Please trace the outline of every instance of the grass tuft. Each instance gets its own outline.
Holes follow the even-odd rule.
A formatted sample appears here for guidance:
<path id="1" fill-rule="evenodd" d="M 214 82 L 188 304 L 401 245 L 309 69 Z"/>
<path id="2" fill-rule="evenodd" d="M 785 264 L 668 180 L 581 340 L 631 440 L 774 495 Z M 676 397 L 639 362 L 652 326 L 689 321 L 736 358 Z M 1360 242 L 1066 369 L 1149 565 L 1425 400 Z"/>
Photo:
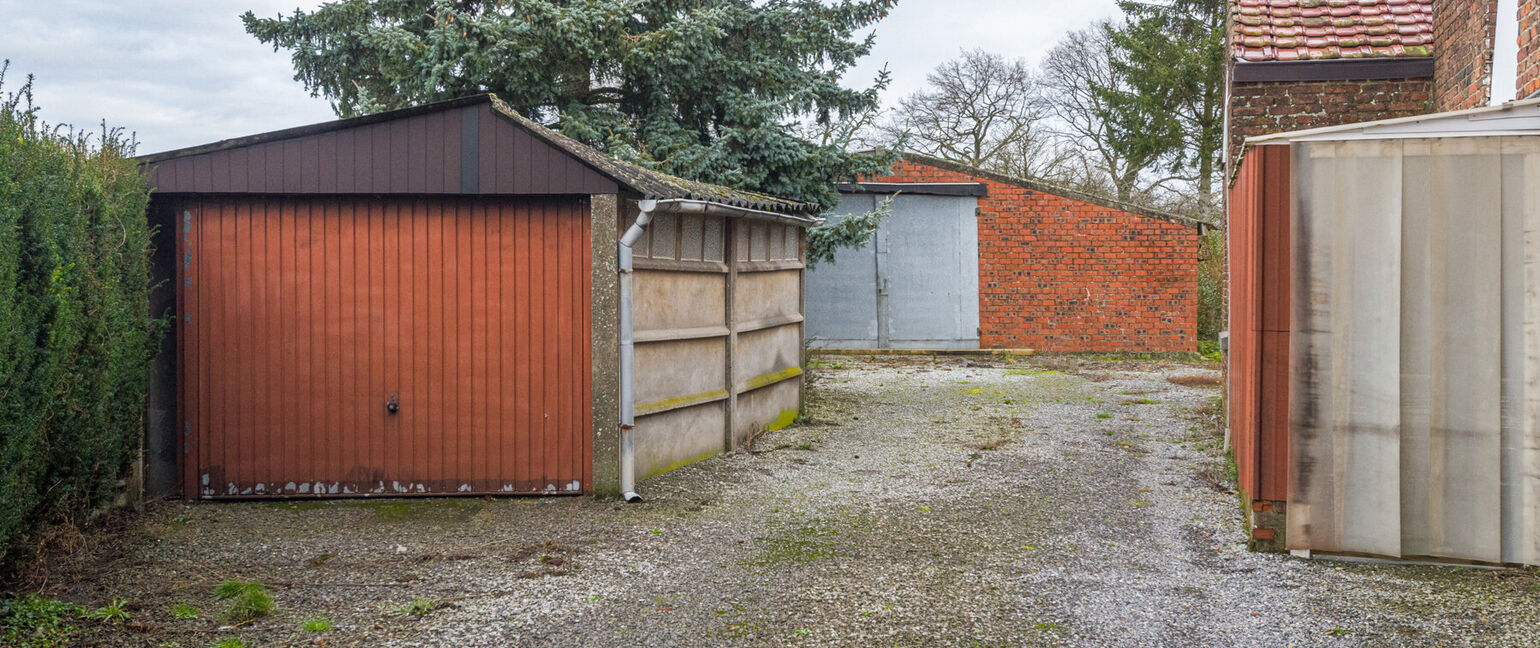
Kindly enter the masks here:
<path id="1" fill-rule="evenodd" d="M 444 603 L 435 599 L 427 598 L 417 598 L 406 604 L 389 609 L 389 615 L 400 618 L 409 617 L 421 617 L 443 607 Z"/>
<path id="2" fill-rule="evenodd" d="M 173 618 L 185 620 L 192 619 L 198 619 L 200 612 L 198 608 L 194 606 L 186 604 L 176 604 L 171 607 L 171 614 Z"/>
<path id="3" fill-rule="evenodd" d="M 314 633 L 322 633 L 332 630 L 333 626 L 329 619 L 318 617 L 305 620 L 303 624 L 303 631 Z"/>
<path id="4" fill-rule="evenodd" d="M 216 599 L 229 602 L 230 607 L 224 618 L 225 622 L 233 625 L 247 622 L 267 615 L 273 611 L 273 602 L 271 593 L 267 586 L 259 582 L 243 582 L 232 580 L 221 583 L 215 588 Z"/>

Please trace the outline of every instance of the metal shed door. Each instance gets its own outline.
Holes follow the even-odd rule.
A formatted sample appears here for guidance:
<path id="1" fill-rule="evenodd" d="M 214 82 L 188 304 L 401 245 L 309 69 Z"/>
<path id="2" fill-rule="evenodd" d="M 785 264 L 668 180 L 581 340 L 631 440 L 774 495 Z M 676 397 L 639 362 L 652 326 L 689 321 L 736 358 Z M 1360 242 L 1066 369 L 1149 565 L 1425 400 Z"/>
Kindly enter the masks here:
<path id="1" fill-rule="evenodd" d="M 901 195 L 894 200 L 892 215 L 882 223 L 877 235 L 877 256 L 879 315 L 885 323 L 886 346 L 894 348 L 977 348 L 979 344 L 979 315 L 977 197 Z"/>
<path id="2" fill-rule="evenodd" d="M 589 223 L 586 202 L 569 199 L 333 199 L 227 198 L 189 202 L 179 210 L 178 341 L 184 495 L 204 498 L 472 493 L 580 493 L 589 488 L 592 450 L 589 361 L 590 275 Z"/>
<path id="3" fill-rule="evenodd" d="M 836 251 L 834 264 L 822 264 L 809 271 L 807 281 L 807 334 L 815 348 L 977 348 L 979 344 L 977 197 L 902 195 L 894 197 L 891 215 L 880 224 L 873 243 L 858 250 L 843 248 Z M 874 194 L 844 194 L 832 218 L 869 212 L 888 197 Z"/>

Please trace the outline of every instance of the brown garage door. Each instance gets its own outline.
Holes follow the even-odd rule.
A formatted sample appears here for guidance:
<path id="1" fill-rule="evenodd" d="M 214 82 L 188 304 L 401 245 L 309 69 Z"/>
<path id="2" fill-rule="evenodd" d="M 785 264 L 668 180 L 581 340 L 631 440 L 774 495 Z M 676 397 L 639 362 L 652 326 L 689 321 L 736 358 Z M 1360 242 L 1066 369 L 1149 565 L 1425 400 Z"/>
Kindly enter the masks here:
<path id="1" fill-rule="evenodd" d="M 403 199 L 399 198 L 207 198 L 182 205 L 179 215 L 179 409 L 183 425 L 184 494 L 206 498 L 481 493 L 581 493 L 591 479 L 589 226 L 586 202 L 572 199 Z"/>

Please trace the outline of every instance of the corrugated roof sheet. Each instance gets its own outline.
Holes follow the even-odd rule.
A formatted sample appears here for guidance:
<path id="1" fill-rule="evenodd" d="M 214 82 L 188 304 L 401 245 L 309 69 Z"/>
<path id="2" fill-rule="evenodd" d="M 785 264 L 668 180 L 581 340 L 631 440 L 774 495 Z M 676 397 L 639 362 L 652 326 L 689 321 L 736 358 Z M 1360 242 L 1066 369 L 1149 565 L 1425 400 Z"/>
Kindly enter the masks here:
<path id="1" fill-rule="evenodd" d="M 1232 54 L 1235 60 L 1246 62 L 1316 60 L 1348 58 L 1425 57 L 1432 55 L 1433 35 L 1432 1 L 1427 0 L 1235 0 L 1231 3 L 1232 25 Z"/>

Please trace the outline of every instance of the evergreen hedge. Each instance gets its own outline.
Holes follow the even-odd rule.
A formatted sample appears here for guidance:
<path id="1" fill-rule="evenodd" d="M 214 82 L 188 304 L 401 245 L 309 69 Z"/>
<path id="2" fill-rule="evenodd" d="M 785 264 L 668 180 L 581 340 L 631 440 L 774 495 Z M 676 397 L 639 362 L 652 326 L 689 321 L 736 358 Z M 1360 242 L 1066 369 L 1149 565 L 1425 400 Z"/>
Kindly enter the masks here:
<path id="1" fill-rule="evenodd" d="M 161 321 L 148 315 L 150 229 L 145 215 L 150 193 L 136 163 L 130 159 L 134 144 L 119 131 L 106 129 L 94 136 L 42 122 L 33 103 L 30 79 L 18 92 L 0 95 L 0 313 L 0 569 L 26 555 L 33 532 L 46 523 L 75 522 L 110 502 L 120 491 L 118 482 L 138 456 L 149 364 L 161 331 Z M 0 66 L 0 87 L 3 91 L 4 68 Z"/>
<path id="2" fill-rule="evenodd" d="M 1226 324 L 1223 320 L 1224 274 L 1226 256 L 1224 230 L 1214 230 L 1201 237 L 1198 266 L 1198 297 L 1197 334 L 1200 341 L 1217 340 L 1219 332 L 1223 330 Z"/>

